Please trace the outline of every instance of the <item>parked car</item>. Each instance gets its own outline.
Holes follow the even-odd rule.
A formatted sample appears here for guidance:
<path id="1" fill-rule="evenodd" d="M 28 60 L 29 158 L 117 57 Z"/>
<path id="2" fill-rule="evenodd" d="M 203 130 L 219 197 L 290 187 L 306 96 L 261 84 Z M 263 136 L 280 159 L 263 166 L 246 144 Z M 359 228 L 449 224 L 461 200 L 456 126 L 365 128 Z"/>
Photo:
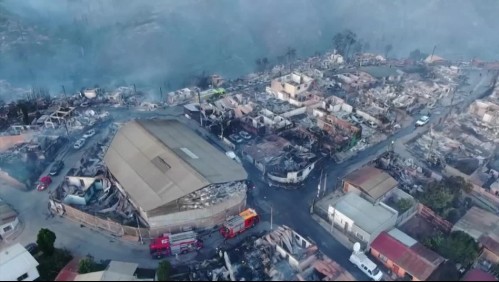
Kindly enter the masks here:
<path id="1" fill-rule="evenodd" d="M 376 123 L 370 120 L 368 120 L 366 121 L 366 125 L 367 125 L 371 128 L 376 129 L 378 126 Z"/>
<path id="2" fill-rule="evenodd" d="M 239 134 L 241 137 L 247 140 L 250 140 L 252 137 L 248 132 L 244 131 L 240 131 Z"/>
<path id="3" fill-rule="evenodd" d="M 52 180 L 50 176 L 45 176 L 41 178 L 40 179 L 36 188 L 37 188 L 38 191 L 43 191 L 48 188 L 49 185 L 51 184 Z"/>
<path id="4" fill-rule="evenodd" d="M 88 107 L 89 105 L 89 103 L 87 102 L 83 102 L 83 104 L 82 102 L 80 106 L 83 107 Z"/>
<path id="5" fill-rule="evenodd" d="M 353 114 L 348 117 L 355 123 L 360 124 L 363 122 L 363 118 L 360 116 L 356 114 Z"/>
<path id="6" fill-rule="evenodd" d="M 415 126 L 418 127 L 420 127 L 426 125 L 429 121 L 430 120 L 429 116 L 425 116 L 427 115 L 423 116 L 417 121 L 416 122 Z"/>
<path id="7" fill-rule="evenodd" d="M 83 136 L 83 138 L 89 138 L 95 135 L 96 133 L 95 129 L 91 129 L 87 131 Z"/>
<path id="8" fill-rule="evenodd" d="M 64 162 L 61 160 L 57 160 L 59 161 L 54 162 L 51 169 L 49 173 L 49 175 L 54 176 L 58 175 L 64 166 Z"/>
<path id="9" fill-rule="evenodd" d="M 25 248 L 30 254 L 34 256 L 35 255 L 39 252 L 39 249 L 37 244 L 35 243 L 29 243 L 29 244 L 25 246 Z"/>
<path id="10" fill-rule="evenodd" d="M 96 123 L 95 120 L 91 120 L 88 124 L 88 127 L 93 127 L 95 124 Z"/>
<path id="11" fill-rule="evenodd" d="M 82 138 L 78 140 L 77 140 L 74 145 L 73 147 L 77 150 L 83 147 L 86 141 L 86 139 Z"/>
<path id="12" fill-rule="evenodd" d="M 243 142 L 243 140 L 240 136 L 235 134 L 231 134 L 229 137 L 230 140 L 238 144 L 239 143 Z"/>

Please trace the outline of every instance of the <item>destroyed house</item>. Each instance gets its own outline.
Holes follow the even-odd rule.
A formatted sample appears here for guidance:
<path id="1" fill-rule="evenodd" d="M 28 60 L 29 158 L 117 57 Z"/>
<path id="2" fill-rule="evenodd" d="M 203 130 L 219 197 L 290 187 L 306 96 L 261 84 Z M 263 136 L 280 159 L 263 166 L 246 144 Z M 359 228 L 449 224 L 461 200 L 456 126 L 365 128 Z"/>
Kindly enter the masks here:
<path id="1" fill-rule="evenodd" d="M 272 80 L 270 89 L 269 91 L 280 100 L 284 100 L 295 99 L 299 94 L 303 93 L 309 89 L 314 79 L 299 73 L 292 73 Z"/>
<path id="2" fill-rule="evenodd" d="M 105 163 L 114 178 L 119 189 L 125 194 L 147 222 L 151 228 L 161 228 L 167 226 L 175 229 L 184 226 L 211 226 L 223 222 L 227 211 L 234 214 L 240 211 L 245 205 L 246 197 L 244 180 L 248 177 L 244 169 L 183 124 L 176 120 L 144 120 L 130 122 L 121 127 L 116 134 L 104 158 Z M 204 202 L 206 198 L 212 198 L 213 202 Z"/>
<path id="3" fill-rule="evenodd" d="M 337 263 L 329 258 L 320 251 L 317 246 L 287 226 L 279 226 L 259 239 L 248 238 L 235 248 L 226 253 L 225 266 L 217 269 L 210 270 L 213 274 L 212 281 L 228 280 L 230 276 L 233 281 L 355 281 L 355 278 L 347 271 Z"/>

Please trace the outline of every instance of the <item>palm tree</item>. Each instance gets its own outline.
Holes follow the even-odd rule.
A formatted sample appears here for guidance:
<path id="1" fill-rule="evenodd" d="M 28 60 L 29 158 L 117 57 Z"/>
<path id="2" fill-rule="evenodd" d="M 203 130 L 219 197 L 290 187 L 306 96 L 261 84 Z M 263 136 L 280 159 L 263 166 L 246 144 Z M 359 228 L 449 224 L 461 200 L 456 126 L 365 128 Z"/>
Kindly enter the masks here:
<path id="1" fill-rule="evenodd" d="M 344 55 L 345 47 L 345 37 L 343 33 L 337 33 L 332 39 L 333 47 L 339 54 Z"/>
<path id="2" fill-rule="evenodd" d="M 263 57 L 261 60 L 261 62 L 263 66 L 264 71 L 266 70 L 269 64 L 269 61 L 267 57 Z"/>
<path id="3" fill-rule="evenodd" d="M 262 65 L 262 59 L 259 58 L 255 60 L 256 65 L 257 67 L 257 71 L 261 71 Z"/>
<path id="4" fill-rule="evenodd" d="M 393 48 L 392 44 L 387 44 L 385 47 L 385 58 L 387 59 L 389 53 Z"/>
<path id="5" fill-rule="evenodd" d="M 288 63 L 290 70 L 291 73 L 291 62 L 296 56 L 296 49 L 289 47 L 288 47 L 286 52 L 285 55 L 287 57 Z"/>
<path id="6" fill-rule="evenodd" d="M 346 30 L 344 33 L 345 42 L 346 48 L 345 57 L 348 58 L 349 53 L 351 46 L 357 42 L 357 35 L 353 32 L 350 30 Z"/>

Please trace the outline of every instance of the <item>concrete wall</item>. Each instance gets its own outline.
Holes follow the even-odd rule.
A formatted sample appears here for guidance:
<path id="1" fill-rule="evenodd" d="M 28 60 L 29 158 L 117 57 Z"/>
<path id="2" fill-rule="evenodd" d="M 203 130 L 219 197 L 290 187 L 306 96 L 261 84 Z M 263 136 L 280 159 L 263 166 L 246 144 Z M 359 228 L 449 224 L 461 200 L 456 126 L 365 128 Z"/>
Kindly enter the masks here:
<path id="1" fill-rule="evenodd" d="M 315 162 L 309 165 L 302 170 L 293 172 L 289 172 L 287 173 L 287 177 L 283 177 L 275 176 L 270 173 L 268 173 L 268 177 L 272 180 L 281 183 L 299 183 L 305 180 L 308 176 L 315 166 Z M 297 176 L 301 171 L 301 176 Z"/>
<path id="2" fill-rule="evenodd" d="M 96 178 L 94 177 L 86 177 L 72 176 L 68 176 L 67 175 L 66 180 L 69 183 L 67 184 L 73 185 L 78 187 L 82 187 L 84 191 L 85 190 L 88 189 L 96 180 Z"/>
<path id="3" fill-rule="evenodd" d="M 302 114 L 306 113 L 306 107 L 302 107 L 300 108 L 299 108 L 289 111 L 280 115 L 283 117 L 288 118 L 293 116 Z"/>
<path id="4" fill-rule="evenodd" d="M 203 209 L 197 209 L 177 212 L 170 214 L 144 218 L 150 224 L 150 229 L 161 230 L 164 232 L 173 232 L 180 231 L 186 227 L 190 227 L 200 229 L 209 228 L 221 224 L 226 220 L 227 216 L 235 215 L 242 211 L 246 206 L 246 193 L 242 193 L 220 203 Z"/>
<path id="5" fill-rule="evenodd" d="M 345 231 L 350 232 L 351 232 L 353 226 L 355 222 L 347 216 L 336 210 L 333 206 L 329 206 L 328 209 L 328 216 L 329 220 L 339 227 Z"/>

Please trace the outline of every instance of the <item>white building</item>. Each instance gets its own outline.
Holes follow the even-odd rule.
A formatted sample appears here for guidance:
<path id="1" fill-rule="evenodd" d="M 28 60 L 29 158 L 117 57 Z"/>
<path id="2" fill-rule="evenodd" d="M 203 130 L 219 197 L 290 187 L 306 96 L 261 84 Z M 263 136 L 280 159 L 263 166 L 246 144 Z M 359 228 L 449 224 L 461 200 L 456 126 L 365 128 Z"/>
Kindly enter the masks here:
<path id="1" fill-rule="evenodd" d="M 354 193 L 349 193 L 329 205 L 328 212 L 328 217 L 331 222 L 346 233 L 350 234 L 358 239 L 365 244 L 369 245 L 381 232 L 390 229 L 395 226 L 398 216 L 398 212 L 382 202 L 374 205 L 360 196 Z"/>
<path id="2" fill-rule="evenodd" d="M 5 238 L 12 234 L 15 230 L 19 222 L 17 214 L 9 205 L 1 200 L 0 201 L 0 238 Z"/>
<path id="3" fill-rule="evenodd" d="M 17 243 L 17 244 L 2 250 L 0 253 L 0 281 L 33 281 L 40 277 L 37 269 L 38 263 L 34 258 L 21 244 Z"/>

